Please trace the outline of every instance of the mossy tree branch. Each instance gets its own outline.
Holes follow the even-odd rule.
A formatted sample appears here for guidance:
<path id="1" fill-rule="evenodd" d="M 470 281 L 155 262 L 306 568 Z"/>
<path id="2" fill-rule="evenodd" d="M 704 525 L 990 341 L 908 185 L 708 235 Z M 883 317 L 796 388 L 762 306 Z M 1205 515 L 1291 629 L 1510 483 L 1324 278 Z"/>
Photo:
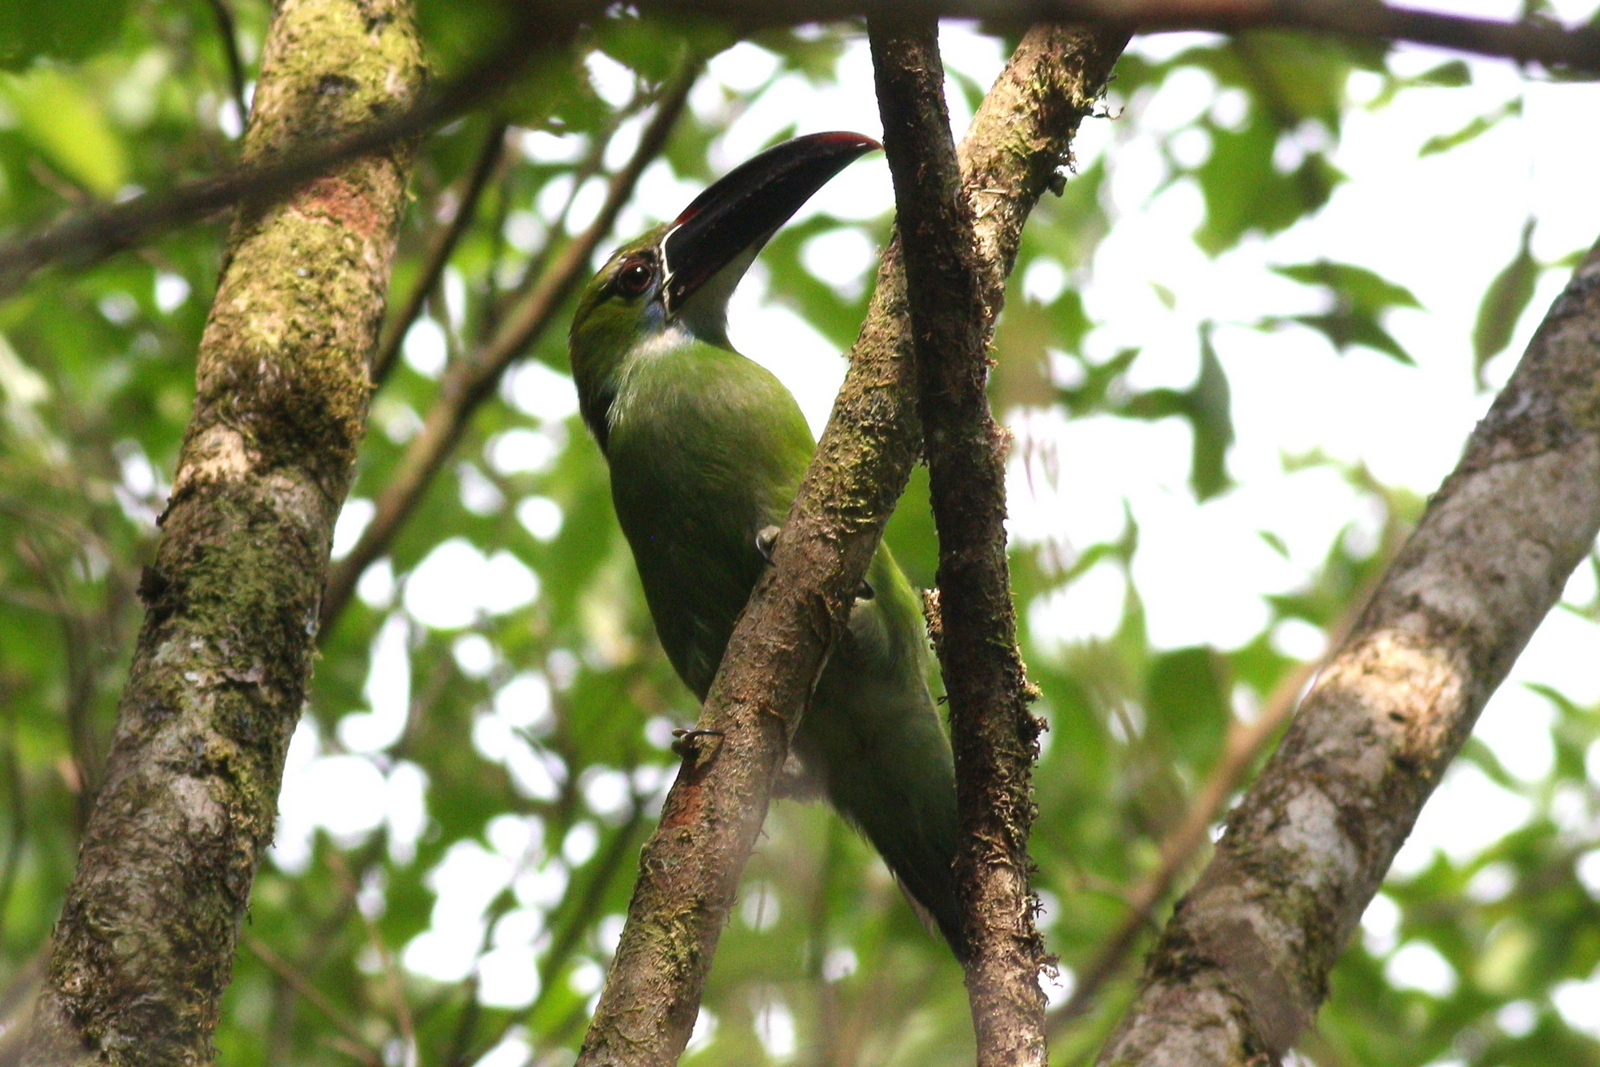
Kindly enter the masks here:
<path id="1" fill-rule="evenodd" d="M 333 525 L 348 488 L 368 406 L 368 361 L 377 340 L 410 161 L 409 142 L 399 141 L 317 178 L 280 203 L 246 202 L 229 238 L 227 257 L 197 357 L 197 394 L 153 561 L 140 584 L 146 610 L 105 771 L 55 935 L 48 975 L 35 1009 L 26 1064 L 203 1064 L 212 1060 L 211 1037 L 257 865 L 271 840 L 285 752 L 306 695 Z M 327 137 L 387 114 L 406 112 L 421 92 L 425 70 L 408 0 L 279 0 L 267 38 L 245 146 L 247 160 L 267 157 L 308 136 Z"/>
<path id="2" fill-rule="evenodd" d="M 991 417 L 986 389 L 994 314 L 1003 302 L 1003 278 L 982 269 L 974 233 L 972 207 L 964 196 L 946 108 L 937 24 L 933 19 L 872 20 L 868 26 L 902 247 L 932 507 L 939 539 L 937 650 L 948 693 L 961 834 L 956 866 L 969 954 L 966 973 L 980 1067 L 1044 1067 L 1047 1060 L 1040 972 L 1046 955 L 1034 925 L 1027 840 L 1033 814 L 1031 774 L 1040 724 L 1028 710 L 1029 688 L 1017 644 L 1006 551 L 1005 459 L 1010 437 Z"/>
<path id="3" fill-rule="evenodd" d="M 883 253 L 874 296 L 835 409 L 774 550 L 774 565 L 759 582 L 733 635 L 699 721 L 704 734 L 692 737 L 655 833 L 645 847 L 624 933 L 578 1062 L 582 1067 L 673 1064 L 690 1036 L 710 962 L 804 703 L 921 448 L 904 276 L 898 240 Z M 1101 91 L 1127 37 L 1051 26 L 1030 29 L 982 106 L 963 147 L 963 193 L 984 198 L 976 235 L 984 273 L 1004 278 L 1014 260 L 1024 220 L 1067 157 L 1072 136 Z"/>
<path id="4" fill-rule="evenodd" d="M 1148 960 L 1137 999 L 1098 1061 L 1106 1067 L 1199 1067 L 1277 1061 L 1315 1014 L 1326 993 L 1328 976 L 1423 806 L 1492 694 L 1600 532 L 1600 252 L 1597 245 L 1550 309 L 1517 369 L 1471 437 L 1459 464 L 1433 497 L 1415 532 L 1391 564 L 1353 631 L 1306 698 L 1276 753 L 1228 820 L 1212 860 L 1176 911 Z"/>

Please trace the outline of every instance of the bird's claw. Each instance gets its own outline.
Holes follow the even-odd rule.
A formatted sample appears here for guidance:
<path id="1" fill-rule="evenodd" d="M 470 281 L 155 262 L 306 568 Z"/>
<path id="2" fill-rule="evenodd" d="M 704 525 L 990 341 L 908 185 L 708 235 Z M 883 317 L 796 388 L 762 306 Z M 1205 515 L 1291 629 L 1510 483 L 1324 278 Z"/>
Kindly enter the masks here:
<path id="1" fill-rule="evenodd" d="M 716 738 L 718 747 L 725 735 L 723 731 L 717 730 L 689 729 L 675 729 L 673 732 L 674 740 L 671 745 L 671 750 L 683 760 L 697 760 L 702 754 L 700 748 L 702 738 Z"/>
<path id="2" fill-rule="evenodd" d="M 768 525 L 757 532 L 755 540 L 755 547 L 769 565 L 773 562 L 773 552 L 777 538 L 781 532 L 781 528 L 776 525 Z"/>
<path id="3" fill-rule="evenodd" d="M 773 564 L 773 553 L 777 539 L 781 532 L 781 527 L 774 525 L 768 525 L 756 533 L 755 546 L 768 565 Z M 855 592 L 855 599 L 863 601 L 872 601 L 875 596 L 875 591 L 869 582 L 863 577 Z"/>

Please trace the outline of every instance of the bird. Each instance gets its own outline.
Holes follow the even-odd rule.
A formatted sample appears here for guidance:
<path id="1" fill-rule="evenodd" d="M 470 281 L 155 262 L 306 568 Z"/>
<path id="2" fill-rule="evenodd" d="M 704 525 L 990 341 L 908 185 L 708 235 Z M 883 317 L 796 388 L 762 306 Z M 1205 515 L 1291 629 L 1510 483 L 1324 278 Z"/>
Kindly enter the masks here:
<path id="1" fill-rule="evenodd" d="M 609 466 L 613 506 L 634 558 L 659 641 L 681 680 L 703 703 L 737 620 L 763 569 L 816 445 L 795 398 L 768 370 L 735 350 L 727 335 L 727 305 L 733 291 L 767 241 L 809 198 L 848 164 L 881 145 L 860 133 L 828 132 L 797 137 L 768 148 L 715 181 L 676 217 L 618 248 L 580 294 L 570 329 L 569 348 L 580 412 Z M 958 837 L 954 772 L 950 744 L 928 685 L 930 653 L 919 597 L 885 545 L 878 548 L 794 736 L 791 752 L 834 807 L 872 843 L 925 923 L 940 932 L 959 961 L 967 957 L 953 865 Z"/>

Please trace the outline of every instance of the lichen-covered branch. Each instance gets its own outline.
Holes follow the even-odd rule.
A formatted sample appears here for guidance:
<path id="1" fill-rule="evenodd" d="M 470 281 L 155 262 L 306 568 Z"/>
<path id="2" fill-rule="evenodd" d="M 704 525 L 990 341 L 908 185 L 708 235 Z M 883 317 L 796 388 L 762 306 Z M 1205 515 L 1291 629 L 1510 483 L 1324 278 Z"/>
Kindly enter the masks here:
<path id="1" fill-rule="evenodd" d="M 1231 816 L 1209 867 L 1181 902 L 1149 959 L 1137 999 L 1098 1061 L 1109 1067 L 1202 1067 L 1277 1060 L 1318 1010 L 1331 970 L 1427 799 L 1469 733 L 1482 708 L 1594 542 L 1600 522 L 1600 252 L 1597 245 L 1549 311 L 1516 371 L 1469 440 L 1459 465 L 1433 497 L 1418 527 L 1394 560 L 1347 641 L 1307 696 L 1280 747 Z"/>
<path id="2" fill-rule="evenodd" d="M 1047 958 L 1034 925 L 1027 841 L 1033 815 L 1031 775 L 1040 724 L 1028 710 L 1029 688 L 1017 644 L 1006 551 L 1005 459 L 1010 437 L 991 417 L 986 389 L 992 325 L 1004 295 L 1001 276 L 982 270 L 947 114 L 937 24 L 932 20 L 873 20 L 868 25 L 886 153 L 894 184 L 918 383 L 918 399 L 939 548 L 938 585 L 941 626 L 936 646 L 948 695 L 957 781 L 960 839 L 956 870 L 970 955 L 965 967 L 980 1067 L 1045 1067 L 1047 1056 L 1040 972 Z"/>
<path id="3" fill-rule="evenodd" d="M 645 847 L 623 937 L 578 1061 L 581 1066 L 674 1064 L 692 1031 L 706 975 L 738 881 L 766 813 L 773 784 L 808 693 L 918 455 L 920 440 L 904 280 L 898 242 L 892 242 L 880 264 L 876 291 L 830 422 L 774 550 L 774 565 L 758 584 L 726 651 L 699 723 L 708 733 L 692 737 L 656 832 Z M 963 186 L 967 197 L 984 196 L 976 233 L 985 271 L 1003 277 L 1013 262 L 1025 217 L 1067 157 L 1072 135 L 1100 93 L 1126 38 L 1054 26 L 1029 31 L 984 103 L 963 148 Z"/>
<path id="4" fill-rule="evenodd" d="M 275 204 L 245 203 L 230 235 L 227 257 L 197 357 L 197 394 L 155 555 L 140 584 L 146 610 L 107 765 L 55 935 L 47 978 L 36 1007 L 26 1064 L 205 1064 L 255 871 L 272 834 L 285 751 L 306 695 L 333 524 L 346 493 L 366 419 L 369 357 L 376 341 L 409 167 L 409 145 L 398 141 L 382 153 L 354 159 Z M 249 159 L 266 156 L 303 137 L 331 135 L 411 107 L 424 83 L 423 59 L 408 0 L 280 0 L 267 38 L 244 151 Z"/>

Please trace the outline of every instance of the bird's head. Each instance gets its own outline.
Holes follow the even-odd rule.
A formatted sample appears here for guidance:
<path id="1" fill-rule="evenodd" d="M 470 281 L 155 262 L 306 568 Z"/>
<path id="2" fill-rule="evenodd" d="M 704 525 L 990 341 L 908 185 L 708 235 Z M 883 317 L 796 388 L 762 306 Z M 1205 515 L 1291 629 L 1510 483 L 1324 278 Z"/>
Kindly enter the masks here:
<path id="1" fill-rule="evenodd" d="M 573 319 L 569 342 L 580 395 L 606 391 L 632 353 L 652 347 L 649 343 L 677 331 L 688 337 L 727 348 L 726 309 L 732 292 L 768 239 L 819 189 L 855 158 L 881 145 L 857 133 L 831 132 L 798 137 L 769 148 L 728 173 L 695 198 L 674 221 L 654 228 L 616 251 L 585 289 Z"/>

